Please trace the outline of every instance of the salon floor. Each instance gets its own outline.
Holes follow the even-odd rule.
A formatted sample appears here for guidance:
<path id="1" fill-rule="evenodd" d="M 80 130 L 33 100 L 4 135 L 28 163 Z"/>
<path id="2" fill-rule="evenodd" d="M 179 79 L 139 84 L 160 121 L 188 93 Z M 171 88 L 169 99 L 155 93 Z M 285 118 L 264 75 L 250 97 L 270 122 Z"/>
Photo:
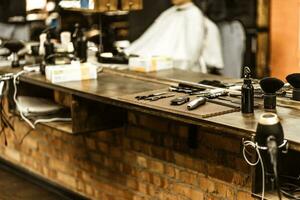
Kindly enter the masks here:
<path id="1" fill-rule="evenodd" d="M 67 200 L 66 198 L 62 198 L 61 196 L 46 190 L 39 186 L 31 183 L 24 179 L 16 175 L 11 172 L 9 172 L 0 168 L 0 200 Z"/>

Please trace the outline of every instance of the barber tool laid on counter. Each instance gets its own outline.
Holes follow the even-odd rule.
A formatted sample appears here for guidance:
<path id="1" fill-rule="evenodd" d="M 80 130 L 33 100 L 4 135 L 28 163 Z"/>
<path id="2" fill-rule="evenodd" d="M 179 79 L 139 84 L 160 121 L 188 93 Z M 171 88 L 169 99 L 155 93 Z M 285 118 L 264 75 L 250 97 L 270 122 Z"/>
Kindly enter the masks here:
<path id="1" fill-rule="evenodd" d="M 245 114 L 254 113 L 254 88 L 252 84 L 251 73 L 251 71 L 249 67 L 245 67 L 244 74 L 244 84 L 242 85 L 242 89 L 241 94 L 242 92 L 241 105 L 241 112 Z"/>
<path id="2" fill-rule="evenodd" d="M 264 108 L 267 109 L 276 109 L 276 96 L 277 96 L 276 92 L 280 90 L 284 85 L 284 82 L 276 78 L 270 77 L 269 77 L 262 79 L 260 82 L 261 89 L 264 91 Z"/>
<path id="3" fill-rule="evenodd" d="M 157 93 L 141 96 L 136 96 L 135 98 L 138 100 L 142 100 L 155 101 L 166 98 L 174 97 L 176 95 L 172 94 L 168 94 L 168 92 L 160 92 L 162 93 Z"/>
<path id="4" fill-rule="evenodd" d="M 179 85 L 177 86 L 171 86 L 169 87 L 169 91 L 172 92 L 183 93 L 191 95 L 197 95 L 202 93 L 200 92 L 206 90 L 204 89 L 190 87 L 187 87 Z"/>
<path id="5" fill-rule="evenodd" d="M 292 100 L 299 101 L 300 101 L 300 73 L 293 73 L 295 74 L 291 74 L 286 77 L 287 82 L 293 87 L 293 91 Z"/>
<path id="6" fill-rule="evenodd" d="M 188 96 L 184 96 L 182 97 L 178 97 L 174 99 L 171 100 L 170 104 L 173 106 L 177 106 L 182 105 L 190 101 L 190 98 Z"/>
<path id="7" fill-rule="evenodd" d="M 207 102 L 207 98 L 203 97 L 199 97 L 194 100 L 188 103 L 187 108 L 189 110 L 193 110 L 197 108 L 202 105 L 203 105 Z"/>

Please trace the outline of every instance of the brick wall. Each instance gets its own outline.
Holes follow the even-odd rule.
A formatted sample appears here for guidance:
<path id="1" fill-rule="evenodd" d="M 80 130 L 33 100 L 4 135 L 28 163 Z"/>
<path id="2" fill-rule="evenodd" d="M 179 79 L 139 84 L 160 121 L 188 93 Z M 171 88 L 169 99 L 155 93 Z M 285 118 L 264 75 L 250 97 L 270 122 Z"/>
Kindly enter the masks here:
<path id="1" fill-rule="evenodd" d="M 13 120 L 16 131 L 16 136 L 7 129 L 6 133 L 9 144 L 6 148 L 1 135 L 0 151 L 1 157 L 24 167 L 50 180 L 93 199 L 110 200 L 194 200 L 224 199 L 241 200 L 251 199 L 250 190 L 251 184 L 250 169 L 243 160 L 241 152 L 241 139 L 222 133 L 215 133 L 197 126 L 197 135 L 194 139 L 199 145 L 195 148 L 190 148 L 188 144 L 189 138 L 189 126 L 177 122 L 132 112 L 128 114 L 128 122 L 126 126 L 119 129 L 90 133 L 74 136 L 48 128 L 44 126 L 39 126 L 27 136 L 21 146 L 18 141 L 27 132 L 28 127 L 17 119 Z"/>

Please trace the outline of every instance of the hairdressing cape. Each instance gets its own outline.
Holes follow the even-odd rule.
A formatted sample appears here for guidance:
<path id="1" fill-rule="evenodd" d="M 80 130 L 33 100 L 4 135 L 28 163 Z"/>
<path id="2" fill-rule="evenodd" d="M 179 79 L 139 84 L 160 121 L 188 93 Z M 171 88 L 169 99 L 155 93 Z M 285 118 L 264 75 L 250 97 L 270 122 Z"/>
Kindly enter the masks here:
<path id="1" fill-rule="evenodd" d="M 145 57 L 160 56 L 165 56 L 173 58 L 175 62 L 174 64 L 176 68 L 185 69 L 196 71 L 207 72 L 206 66 L 211 66 L 219 68 L 223 68 L 223 61 L 222 57 L 220 36 L 219 31 L 216 25 L 208 19 L 204 17 L 200 9 L 192 3 L 188 3 L 181 6 L 174 6 L 163 12 L 140 38 L 133 42 L 131 46 L 126 51 L 127 54 L 134 54 Z"/>

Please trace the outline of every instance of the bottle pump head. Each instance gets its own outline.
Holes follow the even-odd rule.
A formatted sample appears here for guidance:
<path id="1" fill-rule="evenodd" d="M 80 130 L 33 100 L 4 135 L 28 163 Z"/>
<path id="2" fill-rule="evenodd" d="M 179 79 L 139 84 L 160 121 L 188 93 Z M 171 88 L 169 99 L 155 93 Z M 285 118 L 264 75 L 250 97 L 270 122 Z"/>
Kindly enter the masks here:
<path id="1" fill-rule="evenodd" d="M 250 68 L 246 66 L 244 69 L 244 83 L 247 84 L 251 84 L 252 83 L 251 78 L 251 69 Z"/>

